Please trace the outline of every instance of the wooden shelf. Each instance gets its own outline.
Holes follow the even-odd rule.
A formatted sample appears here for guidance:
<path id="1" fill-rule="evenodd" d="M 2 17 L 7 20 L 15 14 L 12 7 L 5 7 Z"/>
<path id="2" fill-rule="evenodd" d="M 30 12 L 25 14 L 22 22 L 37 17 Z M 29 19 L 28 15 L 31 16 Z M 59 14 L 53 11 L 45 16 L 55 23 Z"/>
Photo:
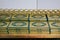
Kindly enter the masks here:
<path id="1" fill-rule="evenodd" d="M 60 38 L 60 34 L 0 34 L 0 38 Z"/>

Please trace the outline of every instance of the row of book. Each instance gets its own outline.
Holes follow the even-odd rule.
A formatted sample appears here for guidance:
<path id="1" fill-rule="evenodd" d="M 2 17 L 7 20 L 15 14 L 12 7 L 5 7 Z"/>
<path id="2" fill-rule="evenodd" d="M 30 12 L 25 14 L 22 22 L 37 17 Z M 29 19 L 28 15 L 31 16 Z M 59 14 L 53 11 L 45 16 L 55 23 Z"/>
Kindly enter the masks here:
<path id="1" fill-rule="evenodd" d="M 44 10 L 40 11 L 42 10 L 36 10 L 38 11 L 34 10 L 30 11 L 32 10 L 26 10 L 28 11 L 24 10 L 20 11 L 22 10 L 17 10 L 13 9 L 15 10 L 10 11 L 12 10 L 0 10 L 0 33 L 3 34 L 12 34 L 10 33 L 15 34 L 60 34 L 60 24 L 59 26 L 60 22 L 60 10 Z"/>

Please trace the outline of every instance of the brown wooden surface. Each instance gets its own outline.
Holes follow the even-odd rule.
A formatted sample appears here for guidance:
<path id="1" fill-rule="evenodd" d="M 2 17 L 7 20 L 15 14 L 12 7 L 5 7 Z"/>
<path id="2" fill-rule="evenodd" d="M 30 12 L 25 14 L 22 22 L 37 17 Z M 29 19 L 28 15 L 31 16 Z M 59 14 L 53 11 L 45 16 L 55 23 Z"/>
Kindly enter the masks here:
<path id="1" fill-rule="evenodd" d="M 60 34 L 0 34 L 0 38 L 60 38 Z"/>

